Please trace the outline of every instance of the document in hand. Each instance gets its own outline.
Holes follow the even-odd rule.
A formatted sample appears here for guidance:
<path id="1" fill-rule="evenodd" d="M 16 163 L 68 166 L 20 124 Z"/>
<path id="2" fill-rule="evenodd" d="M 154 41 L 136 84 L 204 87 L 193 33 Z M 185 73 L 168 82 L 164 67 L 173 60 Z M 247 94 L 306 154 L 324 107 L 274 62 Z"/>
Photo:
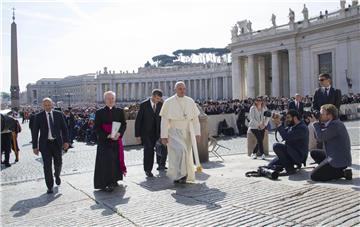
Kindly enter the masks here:
<path id="1" fill-rule="evenodd" d="M 114 121 L 113 120 L 112 125 L 111 137 L 114 138 L 116 134 L 119 130 L 121 126 L 121 123 L 119 122 Z"/>

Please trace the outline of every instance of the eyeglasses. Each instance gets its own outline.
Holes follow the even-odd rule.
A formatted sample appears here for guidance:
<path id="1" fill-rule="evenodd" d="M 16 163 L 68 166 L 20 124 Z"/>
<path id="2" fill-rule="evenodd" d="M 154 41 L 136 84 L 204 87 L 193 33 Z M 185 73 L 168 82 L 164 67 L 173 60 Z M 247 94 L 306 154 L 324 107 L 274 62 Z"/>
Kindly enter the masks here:
<path id="1" fill-rule="evenodd" d="M 325 79 L 319 79 L 319 81 L 322 81 L 320 82 L 327 80 Z"/>

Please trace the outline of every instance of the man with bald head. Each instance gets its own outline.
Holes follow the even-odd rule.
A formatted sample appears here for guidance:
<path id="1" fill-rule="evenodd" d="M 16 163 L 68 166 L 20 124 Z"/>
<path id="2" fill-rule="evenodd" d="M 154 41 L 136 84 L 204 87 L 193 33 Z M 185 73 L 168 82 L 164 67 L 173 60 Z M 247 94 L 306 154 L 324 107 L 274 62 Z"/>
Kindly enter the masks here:
<path id="1" fill-rule="evenodd" d="M 62 165 L 62 149 L 67 150 L 69 147 L 69 143 L 68 132 L 63 113 L 59 111 L 53 110 L 53 101 L 49 98 L 44 98 L 42 102 L 43 111 L 39 113 L 35 116 L 34 123 L 32 130 L 32 139 L 33 151 L 37 156 L 41 151 L 41 155 L 43 160 L 43 164 L 45 179 L 46 184 L 48 189 L 47 192 L 49 194 L 53 192 L 54 177 L 52 171 L 52 163 L 54 159 L 54 169 L 55 181 L 57 185 L 61 184 L 60 174 Z M 40 131 L 40 137 L 38 136 Z"/>
<path id="2" fill-rule="evenodd" d="M 194 157 L 198 168 L 201 168 L 197 151 L 196 139 L 199 139 L 200 135 L 200 125 L 198 117 L 200 113 L 193 99 L 185 95 L 186 93 L 186 87 L 184 82 L 180 81 L 175 84 L 176 94 L 166 100 L 164 103 L 160 113 L 161 119 L 161 139 L 163 144 L 167 145 L 168 151 L 169 170 L 168 171 L 169 176 L 174 180 L 174 183 L 184 183 L 195 180 Z"/>

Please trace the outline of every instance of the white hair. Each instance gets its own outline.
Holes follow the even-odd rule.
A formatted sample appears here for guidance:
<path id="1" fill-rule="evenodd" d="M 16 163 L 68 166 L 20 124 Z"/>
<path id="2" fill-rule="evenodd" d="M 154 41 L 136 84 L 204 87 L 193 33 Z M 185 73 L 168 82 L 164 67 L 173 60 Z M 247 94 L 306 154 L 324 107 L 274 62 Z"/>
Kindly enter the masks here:
<path id="1" fill-rule="evenodd" d="M 106 91 L 103 96 L 103 97 L 105 101 L 106 96 L 110 94 L 115 98 L 116 98 L 116 96 L 115 92 L 111 91 Z"/>
<path id="2" fill-rule="evenodd" d="M 53 103 L 53 101 L 50 97 L 46 97 L 42 100 L 42 104 L 43 103 L 47 101 L 48 101 L 52 103 Z"/>
<path id="3" fill-rule="evenodd" d="M 179 81 L 175 83 L 174 89 L 177 89 L 178 86 L 182 85 L 186 88 L 185 82 L 183 81 Z"/>

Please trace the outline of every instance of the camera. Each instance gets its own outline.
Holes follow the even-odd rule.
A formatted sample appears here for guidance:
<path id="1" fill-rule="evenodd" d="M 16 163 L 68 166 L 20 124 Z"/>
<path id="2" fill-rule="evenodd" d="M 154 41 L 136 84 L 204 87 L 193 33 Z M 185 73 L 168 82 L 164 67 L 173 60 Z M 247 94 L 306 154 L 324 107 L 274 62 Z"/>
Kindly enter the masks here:
<path id="1" fill-rule="evenodd" d="M 1 117 L 1 132 L 8 131 L 15 131 L 16 127 L 16 120 L 13 118 L 7 115 L 3 114 L 0 115 Z"/>
<path id="2" fill-rule="evenodd" d="M 264 112 L 263 116 L 266 117 L 272 117 L 272 115 L 273 115 L 271 111 L 268 110 Z"/>
<path id="3" fill-rule="evenodd" d="M 317 110 L 312 110 L 308 111 L 304 111 L 303 116 L 304 120 L 305 119 L 309 118 L 313 116 L 317 119 L 321 118 L 320 117 L 320 112 Z"/>
<path id="4" fill-rule="evenodd" d="M 265 166 L 260 166 L 257 171 L 259 176 L 267 177 L 268 178 L 274 180 L 278 179 L 279 174 L 280 173 L 276 171 Z"/>

